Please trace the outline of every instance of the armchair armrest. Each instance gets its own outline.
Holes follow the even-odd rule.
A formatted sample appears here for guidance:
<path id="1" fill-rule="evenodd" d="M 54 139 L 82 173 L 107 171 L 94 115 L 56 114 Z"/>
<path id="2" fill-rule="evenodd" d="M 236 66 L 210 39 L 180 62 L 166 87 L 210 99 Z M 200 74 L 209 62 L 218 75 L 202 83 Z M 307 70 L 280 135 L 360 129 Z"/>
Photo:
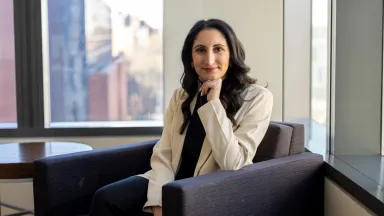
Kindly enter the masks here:
<path id="1" fill-rule="evenodd" d="M 88 212 L 94 192 L 103 186 L 130 176 L 143 173 L 150 169 L 150 159 L 154 145 L 156 144 L 157 140 L 152 141 L 125 145 L 116 147 L 56 156 L 39 159 L 34 162 L 34 179 L 33 183 L 35 206 L 35 213 L 39 216 L 63 216 L 83 214 Z"/>
<path id="2" fill-rule="evenodd" d="M 186 216 L 231 215 L 241 216 L 256 215 L 264 216 L 273 215 L 323 215 L 324 192 L 323 157 L 312 153 L 302 153 L 296 155 L 270 160 L 253 164 L 236 171 L 223 171 L 172 182 L 163 186 L 163 214 L 166 216 Z"/>

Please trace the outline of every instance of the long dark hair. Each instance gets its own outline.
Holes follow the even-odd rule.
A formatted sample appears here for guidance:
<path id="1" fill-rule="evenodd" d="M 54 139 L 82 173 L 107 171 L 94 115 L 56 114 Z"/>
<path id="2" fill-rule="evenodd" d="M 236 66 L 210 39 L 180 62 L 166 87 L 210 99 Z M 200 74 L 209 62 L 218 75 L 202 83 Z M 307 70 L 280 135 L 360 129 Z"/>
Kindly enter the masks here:
<path id="1" fill-rule="evenodd" d="M 245 58 L 245 52 L 243 46 L 230 26 L 224 21 L 217 19 L 210 19 L 208 20 L 201 20 L 196 22 L 188 34 L 185 40 L 182 51 L 182 59 L 184 70 L 181 80 L 182 88 L 186 91 L 188 98 L 183 103 L 181 108 L 184 116 L 184 121 L 180 129 L 180 135 L 184 132 L 190 120 L 191 116 L 190 105 L 198 90 L 198 76 L 191 64 L 192 62 L 192 47 L 195 39 L 199 32 L 206 29 L 215 29 L 221 32 L 225 38 L 229 48 L 230 54 L 229 67 L 224 80 L 223 80 L 220 98 L 222 104 L 226 111 L 227 116 L 235 126 L 237 125 L 234 119 L 234 114 L 240 109 L 245 99 L 241 97 L 241 93 L 250 85 L 255 83 L 256 80 L 247 75 L 250 69 L 244 62 Z"/>

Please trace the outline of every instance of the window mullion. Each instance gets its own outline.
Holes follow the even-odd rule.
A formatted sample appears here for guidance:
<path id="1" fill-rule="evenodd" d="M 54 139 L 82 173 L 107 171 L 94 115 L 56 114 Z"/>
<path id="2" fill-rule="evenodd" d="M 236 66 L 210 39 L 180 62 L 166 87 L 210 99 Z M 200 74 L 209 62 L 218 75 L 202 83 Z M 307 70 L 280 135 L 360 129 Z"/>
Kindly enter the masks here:
<path id="1" fill-rule="evenodd" d="M 43 88 L 42 34 L 41 27 L 41 4 L 40 0 L 14 0 L 14 15 L 15 37 L 15 48 L 16 78 L 17 99 L 18 127 L 21 128 L 40 128 L 44 127 L 44 111 Z"/>

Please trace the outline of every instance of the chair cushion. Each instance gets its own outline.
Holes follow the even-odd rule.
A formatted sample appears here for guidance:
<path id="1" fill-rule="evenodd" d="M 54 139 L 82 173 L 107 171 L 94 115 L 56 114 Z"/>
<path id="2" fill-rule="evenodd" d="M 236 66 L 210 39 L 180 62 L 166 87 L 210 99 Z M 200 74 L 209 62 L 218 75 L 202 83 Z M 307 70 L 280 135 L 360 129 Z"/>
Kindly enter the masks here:
<path id="1" fill-rule="evenodd" d="M 258 148 L 253 162 L 258 162 L 271 159 L 273 158 L 277 158 L 289 155 L 292 135 L 293 128 L 284 124 L 276 123 L 271 122 L 263 139 Z"/>
<path id="2" fill-rule="evenodd" d="M 279 122 L 279 124 L 281 124 L 292 127 L 293 128 L 291 141 L 289 155 L 292 155 L 301 153 L 305 152 L 305 127 L 303 124 L 287 122 Z"/>

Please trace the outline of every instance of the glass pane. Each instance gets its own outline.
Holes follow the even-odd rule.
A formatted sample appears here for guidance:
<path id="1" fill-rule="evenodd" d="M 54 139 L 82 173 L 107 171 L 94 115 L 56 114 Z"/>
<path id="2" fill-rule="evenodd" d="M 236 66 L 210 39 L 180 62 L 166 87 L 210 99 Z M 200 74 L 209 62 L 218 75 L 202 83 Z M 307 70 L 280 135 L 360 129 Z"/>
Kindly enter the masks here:
<path id="1" fill-rule="evenodd" d="M 51 127 L 85 127 L 126 126 L 130 127 L 153 126 L 162 126 L 163 118 L 163 112 L 162 19 L 162 0 L 149 1 L 137 0 L 133 1 L 123 0 L 86 0 L 82 1 L 74 0 L 48 0 L 48 13 L 49 43 Z M 147 4 L 153 5 L 153 9 L 149 10 Z"/>
<path id="2" fill-rule="evenodd" d="M 289 0 L 284 2 L 284 46 L 283 71 L 284 77 L 283 82 L 283 120 L 289 122 L 293 122 L 301 124 L 305 127 L 305 144 L 308 145 L 310 136 L 310 128 L 311 122 L 310 112 L 311 108 L 310 104 L 311 98 L 311 91 L 310 80 L 311 76 L 310 72 L 311 60 L 311 51 L 310 47 L 311 35 L 311 1 L 303 0 Z"/>
<path id="3" fill-rule="evenodd" d="M 0 128 L 17 128 L 17 118 L 16 95 L 15 68 L 14 38 L 13 5 L 13 0 L 0 0 L 0 27 L 1 31 L 0 42 Z"/>
<path id="4" fill-rule="evenodd" d="M 329 88 L 329 73 L 330 43 L 329 30 L 330 32 L 329 19 L 330 9 L 328 0 L 312 0 L 312 48 L 311 90 L 311 126 L 309 146 L 312 151 L 317 151 L 315 150 L 323 151 L 326 149 L 327 141 L 327 126 L 329 110 L 328 108 L 329 102 L 329 97 L 327 96 Z"/>

